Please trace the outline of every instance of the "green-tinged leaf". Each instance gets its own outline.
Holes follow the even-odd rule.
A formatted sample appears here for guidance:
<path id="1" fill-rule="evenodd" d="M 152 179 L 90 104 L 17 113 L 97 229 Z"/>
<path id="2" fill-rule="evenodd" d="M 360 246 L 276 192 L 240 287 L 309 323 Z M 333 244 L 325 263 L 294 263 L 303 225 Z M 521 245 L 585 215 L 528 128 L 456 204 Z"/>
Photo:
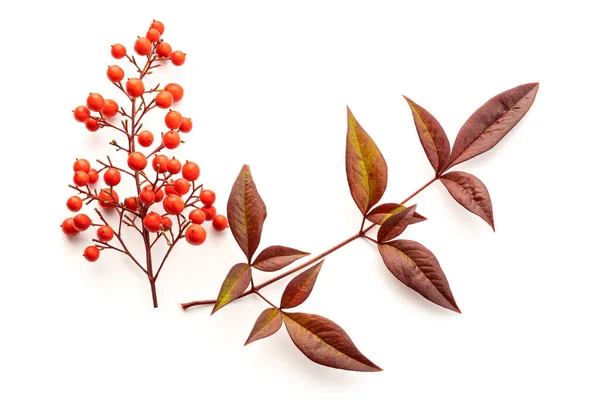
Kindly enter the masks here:
<path id="1" fill-rule="evenodd" d="M 528 111 L 534 102 L 540 83 L 530 83 L 521 85 L 501 93 L 492 98 L 472 114 L 461 128 L 456 138 L 451 155 L 449 168 L 470 159 L 491 149 L 512 130 Z"/>
<path id="2" fill-rule="evenodd" d="M 252 265 L 253 267 L 262 271 L 271 272 L 279 270 L 287 266 L 297 260 L 309 254 L 292 248 L 281 246 L 271 246 L 266 248 L 257 256 Z"/>
<path id="3" fill-rule="evenodd" d="M 323 259 L 320 262 L 298 275 L 289 282 L 282 295 L 281 302 L 281 308 L 293 308 L 303 303 L 309 296 L 312 291 L 317 278 L 324 261 Z"/>
<path id="4" fill-rule="evenodd" d="M 250 261 L 260 242 L 263 225 L 267 215 L 266 207 L 261 197 L 258 192 L 252 177 L 249 166 L 244 165 L 239 174 L 232 188 L 227 207 L 227 215 L 231 231 L 239 246 Z"/>
<path id="5" fill-rule="evenodd" d="M 424 297 L 432 302 L 450 310 L 461 313 L 455 301 L 448 282 L 435 256 L 421 244 L 413 241 L 405 240 L 397 240 L 378 245 L 379 250 L 386 266 L 395 277 L 407 286 L 419 293 Z"/>
<path id="6" fill-rule="evenodd" d="M 347 178 L 351 193 L 354 200 L 360 211 L 365 215 L 381 198 L 386 190 L 387 182 L 387 165 L 384 158 L 376 144 L 361 126 L 348 107 L 347 113 L 348 115 L 348 125 L 346 147 L 346 168 Z"/>
<path id="7" fill-rule="evenodd" d="M 452 197 L 460 204 L 469 211 L 479 216 L 495 230 L 491 199 L 488 191 L 484 183 L 474 176 L 465 172 L 456 171 L 447 173 L 440 177 L 441 181 L 448 190 Z"/>
<path id="8" fill-rule="evenodd" d="M 419 136 L 420 141 L 431 164 L 436 173 L 440 172 L 445 168 L 448 163 L 450 155 L 450 145 L 446 133 L 438 121 L 425 109 L 404 96 L 412 111 L 415 126 Z"/>
<path id="9" fill-rule="evenodd" d="M 287 313 L 283 312 L 283 319 L 290 337 L 299 350 L 314 362 L 325 366 L 340 369 L 366 372 L 381 371 L 379 367 L 366 358 L 357 348 L 344 330 L 332 321 L 314 314 L 300 313 Z"/>
<path id="10" fill-rule="evenodd" d="M 370 222 L 380 225 L 388 218 L 392 215 L 400 211 L 404 210 L 406 206 L 395 203 L 385 203 L 375 207 L 368 213 L 366 217 Z M 409 223 L 409 224 L 413 224 L 425 221 L 428 219 L 415 211 Z"/>
<path id="11" fill-rule="evenodd" d="M 282 319 L 281 312 L 275 308 L 268 308 L 260 314 L 245 344 L 246 345 L 258 340 L 271 336 L 279 330 L 282 324 Z"/>
<path id="12" fill-rule="evenodd" d="M 226 305 L 238 298 L 244 292 L 251 282 L 251 270 L 249 265 L 245 263 L 241 263 L 234 265 L 228 273 L 222 285 L 216 302 L 212 311 L 214 313 Z"/>
<path id="13" fill-rule="evenodd" d="M 386 242 L 393 239 L 401 234 L 407 227 L 413 216 L 417 205 L 413 205 L 398 212 L 392 215 L 383 222 L 379 229 L 377 239 L 379 243 Z"/>

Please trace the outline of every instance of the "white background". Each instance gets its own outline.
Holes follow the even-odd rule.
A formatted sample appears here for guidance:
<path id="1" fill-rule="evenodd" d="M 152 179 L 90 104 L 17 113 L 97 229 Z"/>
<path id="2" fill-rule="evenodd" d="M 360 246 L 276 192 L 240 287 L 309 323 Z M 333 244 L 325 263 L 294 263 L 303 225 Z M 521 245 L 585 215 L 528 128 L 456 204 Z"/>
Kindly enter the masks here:
<path id="1" fill-rule="evenodd" d="M 349 398 L 463 399 L 598 398 L 598 278 L 598 115 L 600 28 L 592 2 L 456 1 L 349 2 L 195 2 L 105 1 L 98 3 L 14 2 L 1 5 L 3 181 L 0 298 L 0 398 L 118 399 L 270 398 Z M 123 42 L 129 49 L 154 17 L 166 23 L 165 39 L 189 55 L 183 68 L 166 67 L 155 80 L 180 82 L 187 92 L 178 109 L 196 123 L 184 146 L 172 154 L 200 162 L 203 182 L 218 193 L 217 207 L 223 212 L 230 187 L 243 163 L 249 164 L 269 211 L 261 245 L 284 244 L 317 253 L 352 235 L 361 221 L 346 185 L 344 163 L 347 104 L 381 148 L 391 169 L 386 201 L 399 201 L 431 177 L 432 172 L 419 143 L 403 93 L 435 114 L 452 140 L 467 117 L 489 97 L 517 85 L 538 80 L 541 84 L 535 104 L 520 125 L 493 151 L 460 166 L 484 180 L 492 196 L 497 232 L 456 204 L 438 182 L 415 199 L 430 221 L 409 228 L 404 237 L 422 242 L 434 252 L 442 264 L 463 315 L 456 315 L 428 303 L 392 278 L 370 242 L 356 242 L 327 258 L 312 296 L 299 310 L 324 315 L 344 327 L 362 352 L 385 370 L 380 373 L 365 374 L 327 369 L 309 362 L 294 346 L 283 329 L 271 338 L 242 347 L 255 318 L 266 306 L 257 298 L 246 298 L 210 317 L 208 308 L 182 313 L 178 303 L 215 296 L 228 267 L 244 258 L 229 234 L 210 234 L 202 248 L 180 245 L 159 279 L 160 309 L 152 309 L 147 281 L 125 258 L 105 252 L 95 265 L 80 257 L 92 234 L 71 241 L 60 233 L 59 224 L 68 214 L 65 205 L 75 157 L 96 158 L 115 151 L 106 143 L 117 135 L 107 131 L 91 134 L 72 119 L 71 111 L 93 90 L 123 100 L 105 78 L 111 43 Z M 276 302 L 284 286 L 283 282 L 264 292 Z"/>

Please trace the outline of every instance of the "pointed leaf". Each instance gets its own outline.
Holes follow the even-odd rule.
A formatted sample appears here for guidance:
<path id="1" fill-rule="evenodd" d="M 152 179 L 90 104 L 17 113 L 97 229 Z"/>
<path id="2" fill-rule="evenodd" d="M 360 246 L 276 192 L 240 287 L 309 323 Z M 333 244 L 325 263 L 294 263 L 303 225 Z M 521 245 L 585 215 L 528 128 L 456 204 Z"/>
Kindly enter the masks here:
<path id="1" fill-rule="evenodd" d="M 413 241 L 405 240 L 398 240 L 378 245 L 379 250 L 386 266 L 395 277 L 410 288 L 421 294 L 425 298 L 442 307 L 458 312 L 460 311 L 455 301 L 447 280 L 435 256 L 421 244 Z"/>
<path id="2" fill-rule="evenodd" d="M 493 213 L 491 199 L 488 191 L 485 185 L 479 179 L 472 175 L 465 172 L 450 172 L 440 177 L 441 181 L 455 200 L 469 211 L 479 216 L 485 221 L 495 230 L 494 225 Z"/>
<path id="3" fill-rule="evenodd" d="M 268 308 L 260 314 L 247 340 L 244 345 L 247 345 L 255 341 L 271 336 L 279 330 L 282 324 L 282 319 L 281 312 L 275 308 Z"/>
<path id="4" fill-rule="evenodd" d="M 324 260 L 321 260 L 320 262 L 300 274 L 290 281 L 282 294 L 281 303 L 281 308 L 293 308 L 303 303 L 309 296 L 312 291 Z"/>
<path id="5" fill-rule="evenodd" d="M 421 143 L 430 162 L 434 170 L 438 173 L 442 171 L 448 163 L 450 156 L 450 145 L 446 133 L 440 124 L 428 111 L 404 96 L 412 111 L 414 121 Z"/>
<path id="6" fill-rule="evenodd" d="M 452 150 L 451 162 L 448 168 L 468 160 L 493 148 L 523 117 L 534 102 L 540 83 L 530 83 L 521 85 L 499 94 L 489 100 L 471 115 L 459 131 Z"/>
<path id="7" fill-rule="evenodd" d="M 271 246 L 266 248 L 257 256 L 252 265 L 253 267 L 262 271 L 271 272 L 276 271 L 285 267 L 297 260 L 309 254 L 292 248 L 281 246 Z"/>
<path id="8" fill-rule="evenodd" d="M 372 139 L 360 125 L 348 107 L 348 126 L 346 146 L 346 170 L 348 182 L 353 199 L 363 215 L 380 200 L 384 193 L 387 185 L 387 165 L 378 147 Z"/>
<path id="9" fill-rule="evenodd" d="M 212 314 L 239 297 L 244 292 L 251 282 L 251 273 L 250 266 L 245 263 L 240 263 L 235 265 L 234 265 L 228 273 L 222 285 L 216 302 L 213 309 Z"/>
<path id="10" fill-rule="evenodd" d="M 378 225 L 380 225 L 388 218 L 392 215 L 402 210 L 406 209 L 406 206 L 395 203 L 384 203 L 372 209 L 366 216 L 369 221 Z M 414 212 L 409 224 L 413 224 L 427 220 L 427 218 L 416 212 Z"/>
<path id="11" fill-rule="evenodd" d="M 378 242 L 382 243 L 393 239 L 402 233 L 408 226 L 410 221 L 413 217 L 416 205 L 412 206 L 404 209 L 392 215 L 384 221 L 379 229 L 377 238 Z"/>
<path id="12" fill-rule="evenodd" d="M 379 367 L 366 358 L 356 347 L 346 332 L 332 321 L 318 315 L 302 313 L 283 313 L 283 319 L 287 330 L 292 340 L 299 350 L 315 363 L 334 368 L 364 372 L 381 371 Z"/>
<path id="13" fill-rule="evenodd" d="M 266 207 L 257 190 L 251 174 L 249 166 L 244 165 L 239 174 L 232 188 L 227 207 L 227 215 L 231 231 L 239 246 L 246 255 L 249 261 L 260 243 L 263 224 L 267 214 Z"/>

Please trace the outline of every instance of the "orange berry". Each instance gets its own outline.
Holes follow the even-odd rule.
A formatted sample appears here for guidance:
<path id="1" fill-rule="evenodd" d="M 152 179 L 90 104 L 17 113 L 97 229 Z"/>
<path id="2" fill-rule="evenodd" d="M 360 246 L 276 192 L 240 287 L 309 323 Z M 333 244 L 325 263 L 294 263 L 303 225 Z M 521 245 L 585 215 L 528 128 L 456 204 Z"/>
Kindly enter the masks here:
<path id="1" fill-rule="evenodd" d="M 173 224 L 171 218 L 170 218 L 167 216 L 163 216 L 161 220 L 161 222 L 163 229 L 171 229 Z"/>
<path id="2" fill-rule="evenodd" d="M 201 226 L 197 224 L 191 224 L 186 230 L 185 234 L 186 240 L 189 244 L 194 245 L 201 245 L 206 239 L 206 233 L 205 229 Z"/>
<path id="3" fill-rule="evenodd" d="M 173 215 L 180 214 L 183 210 L 185 206 L 183 201 L 179 195 L 175 194 L 171 194 L 166 197 L 163 201 L 163 206 L 166 212 Z"/>
<path id="4" fill-rule="evenodd" d="M 73 165 L 73 171 L 76 172 L 81 171 L 87 173 L 89 173 L 91 166 L 89 162 L 85 159 L 80 158 L 75 161 Z"/>
<path id="5" fill-rule="evenodd" d="M 174 187 L 174 183 L 171 179 L 168 184 L 164 186 L 164 189 L 167 196 L 170 195 L 174 194 L 176 195 L 178 194 L 175 189 Z"/>
<path id="6" fill-rule="evenodd" d="M 173 103 L 173 97 L 171 93 L 167 91 L 160 91 L 155 98 L 155 102 L 158 107 L 161 108 L 166 109 L 170 107 Z"/>
<path id="7" fill-rule="evenodd" d="M 113 167 L 109 167 L 104 174 L 103 178 L 106 185 L 111 186 L 115 186 L 119 184 L 121 180 L 121 176 L 120 171 Z"/>
<path id="8" fill-rule="evenodd" d="M 95 132 L 98 131 L 100 127 L 99 123 L 96 119 L 92 118 L 88 118 L 85 122 L 85 128 L 91 132 Z"/>
<path id="9" fill-rule="evenodd" d="M 199 178 L 200 174 L 200 169 L 198 165 L 196 163 L 187 161 L 183 166 L 182 169 L 182 176 L 189 181 L 194 181 Z"/>
<path id="10" fill-rule="evenodd" d="M 99 259 L 100 251 L 96 246 L 90 246 L 86 247 L 83 254 L 86 260 L 90 262 L 94 262 L 98 260 Z"/>
<path id="11" fill-rule="evenodd" d="M 181 141 L 179 133 L 175 131 L 171 130 L 164 134 L 163 139 L 163 145 L 168 149 L 174 149 L 178 147 L 180 145 Z"/>
<path id="12" fill-rule="evenodd" d="M 137 78 L 131 78 L 127 80 L 126 85 L 126 91 L 129 96 L 136 98 L 142 96 L 145 91 L 145 87 L 144 86 L 143 81 Z"/>
<path id="13" fill-rule="evenodd" d="M 107 72 L 107 76 L 110 81 L 114 83 L 116 83 L 122 81 L 124 77 L 124 72 L 122 68 L 116 65 L 113 65 L 108 67 Z"/>
<path id="14" fill-rule="evenodd" d="M 74 226 L 77 230 L 81 232 L 86 230 L 90 227 L 91 223 L 91 219 L 85 214 L 77 214 L 74 218 Z"/>
<path id="15" fill-rule="evenodd" d="M 77 107 L 76 107 L 73 113 L 75 120 L 82 123 L 86 121 L 90 116 L 90 110 L 85 106 L 81 105 Z"/>
<path id="16" fill-rule="evenodd" d="M 167 172 L 167 164 L 169 160 L 167 156 L 163 155 L 158 155 L 156 156 L 155 156 L 152 162 L 152 166 L 154 171 L 159 171 L 157 172 L 163 173 Z"/>
<path id="17" fill-rule="evenodd" d="M 222 215 L 216 215 L 212 221 L 212 225 L 215 230 L 218 231 L 224 231 L 229 225 L 226 217 Z"/>
<path id="18" fill-rule="evenodd" d="M 149 189 L 145 189 L 140 192 L 139 198 L 140 202 L 147 205 L 152 204 L 155 200 L 155 195 L 154 191 L 150 188 Z"/>
<path id="19" fill-rule="evenodd" d="M 150 26 L 150 28 L 153 28 L 157 30 L 161 34 L 159 35 L 163 35 L 165 30 L 164 24 L 161 21 L 155 20 L 154 19 Z"/>
<path id="20" fill-rule="evenodd" d="M 184 94 L 184 90 L 181 85 L 174 83 L 170 83 L 165 86 L 164 90 L 168 91 L 169 92 L 173 95 L 173 102 L 177 102 L 181 100 Z"/>
<path id="21" fill-rule="evenodd" d="M 187 133 L 188 133 L 191 131 L 192 127 L 192 120 L 189 118 L 184 118 L 183 117 L 182 122 L 179 128 L 180 132 Z"/>
<path id="22" fill-rule="evenodd" d="M 75 228 L 74 223 L 74 218 L 71 217 L 64 220 L 61 225 L 61 228 L 64 234 L 71 237 L 76 235 L 80 232 Z"/>
<path id="23" fill-rule="evenodd" d="M 176 66 L 180 66 L 184 64 L 186 56 L 186 54 L 180 51 L 175 51 L 171 53 L 170 58 L 172 63 Z"/>
<path id="24" fill-rule="evenodd" d="M 88 184 L 95 184 L 98 182 L 99 178 L 99 174 L 97 170 L 95 169 L 90 169 L 89 173 L 88 174 L 89 180 Z"/>
<path id="25" fill-rule="evenodd" d="M 162 220 L 161 216 L 158 213 L 154 212 L 149 212 L 143 219 L 143 225 L 148 231 L 152 232 L 156 232 L 160 231 Z"/>
<path id="26" fill-rule="evenodd" d="M 195 209 L 189 213 L 189 218 L 193 223 L 197 224 L 201 224 L 205 222 L 206 217 L 203 211 L 199 209 Z"/>
<path id="27" fill-rule="evenodd" d="M 180 126 L 182 122 L 183 117 L 182 116 L 178 111 L 170 110 L 165 116 L 165 123 L 166 125 L 169 129 L 174 130 L 179 129 Z"/>
<path id="28" fill-rule="evenodd" d="M 158 30 L 154 28 L 150 28 L 147 32 L 146 34 L 146 38 L 152 42 L 158 42 L 160 39 L 161 34 Z"/>
<path id="29" fill-rule="evenodd" d="M 134 212 L 137 211 L 137 202 L 135 197 L 128 197 L 130 198 L 126 198 L 124 203 L 126 208 L 129 210 Z"/>
<path id="30" fill-rule="evenodd" d="M 169 173 L 174 174 L 178 174 L 181 170 L 182 167 L 180 161 L 174 158 L 173 158 L 168 161 L 167 165 L 167 169 Z"/>
<path id="31" fill-rule="evenodd" d="M 97 239 L 103 242 L 107 242 L 113 239 L 114 235 L 114 233 L 113 229 L 109 226 L 105 225 L 98 228 L 97 233 Z"/>
<path id="32" fill-rule="evenodd" d="M 105 100 L 104 100 L 103 96 L 97 93 L 90 93 L 87 98 L 86 100 L 86 104 L 88 108 L 92 111 L 98 112 L 101 111 L 105 104 Z"/>
<path id="33" fill-rule="evenodd" d="M 126 49 L 124 45 L 118 43 L 111 46 L 111 54 L 114 58 L 119 59 L 123 58 L 126 54 Z"/>
<path id="34" fill-rule="evenodd" d="M 111 118 L 117 115 L 119 107 L 117 103 L 114 100 L 110 99 L 106 99 L 105 101 L 105 105 L 101 112 L 101 115 L 106 118 Z"/>
<path id="35" fill-rule="evenodd" d="M 127 163 L 129 167 L 130 168 L 134 171 L 140 171 L 146 168 L 147 164 L 147 159 L 142 153 L 138 152 L 133 152 L 128 155 Z"/>
<path id="36" fill-rule="evenodd" d="M 115 204 L 119 202 L 119 198 L 115 190 L 111 188 L 102 189 L 98 195 L 98 202 L 101 207 L 106 208 L 113 208 Z"/>
<path id="37" fill-rule="evenodd" d="M 134 48 L 135 52 L 141 56 L 145 56 L 149 55 L 152 51 L 152 43 L 148 38 L 144 37 L 138 37 L 134 45 Z"/>
<path id="38" fill-rule="evenodd" d="M 212 221 L 216 215 L 216 208 L 213 206 L 204 206 L 200 209 L 204 212 L 206 220 L 208 221 Z"/>
<path id="39" fill-rule="evenodd" d="M 189 181 L 184 178 L 180 178 L 175 181 L 173 186 L 174 186 L 175 191 L 180 195 L 184 195 L 189 192 L 190 186 L 191 186 Z"/>
<path id="40" fill-rule="evenodd" d="M 139 144 L 143 147 L 147 147 L 151 146 L 154 140 L 154 136 L 153 135 L 150 131 L 144 130 L 138 134 L 137 140 Z"/>
<path id="41" fill-rule="evenodd" d="M 163 41 L 158 44 L 156 50 L 157 55 L 161 58 L 169 58 L 172 52 L 172 48 L 171 45 L 166 42 Z"/>
<path id="42" fill-rule="evenodd" d="M 76 171 L 73 177 L 73 181 L 75 185 L 81 187 L 86 186 L 89 182 L 89 177 L 87 173 L 82 171 Z"/>
<path id="43" fill-rule="evenodd" d="M 216 199 L 216 194 L 211 190 L 202 190 L 199 197 L 200 197 L 200 201 L 206 206 L 211 206 L 215 203 Z"/>
<path id="44" fill-rule="evenodd" d="M 73 196 L 68 199 L 66 203 L 67 207 L 70 211 L 75 212 L 79 211 L 82 207 L 83 206 L 83 202 L 81 198 L 77 196 Z"/>

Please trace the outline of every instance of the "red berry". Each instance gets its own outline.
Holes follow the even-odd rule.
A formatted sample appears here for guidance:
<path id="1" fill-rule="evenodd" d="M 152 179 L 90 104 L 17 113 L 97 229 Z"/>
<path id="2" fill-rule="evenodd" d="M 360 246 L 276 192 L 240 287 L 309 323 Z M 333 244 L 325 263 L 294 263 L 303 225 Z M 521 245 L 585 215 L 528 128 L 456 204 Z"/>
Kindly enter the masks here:
<path id="1" fill-rule="evenodd" d="M 154 19 L 150 26 L 150 28 L 153 28 L 157 30 L 161 34 L 159 35 L 163 35 L 165 30 L 164 24 L 161 21 L 155 20 Z"/>
<path id="2" fill-rule="evenodd" d="M 155 195 L 154 191 L 150 189 L 146 189 L 141 191 L 139 197 L 140 202 L 147 205 L 152 204 L 155 200 Z"/>
<path id="3" fill-rule="evenodd" d="M 95 184 L 98 182 L 99 178 L 99 174 L 97 170 L 95 169 L 90 169 L 89 173 L 88 174 L 89 180 L 88 184 Z"/>
<path id="4" fill-rule="evenodd" d="M 90 227 L 91 223 L 91 219 L 85 214 L 77 214 L 74 218 L 74 228 L 81 232 L 86 230 Z"/>
<path id="5" fill-rule="evenodd" d="M 216 215 L 213 220 L 212 223 L 213 228 L 217 231 L 224 231 L 228 226 L 228 222 L 226 217 L 222 215 Z"/>
<path id="6" fill-rule="evenodd" d="M 74 111 L 73 112 L 75 120 L 82 123 L 86 121 L 90 116 L 90 110 L 85 106 L 81 105 L 77 107 L 76 107 Z"/>
<path id="7" fill-rule="evenodd" d="M 91 111 L 100 112 L 104 106 L 105 102 L 104 97 L 97 93 L 90 93 L 86 101 L 87 106 Z"/>
<path id="8" fill-rule="evenodd" d="M 166 85 L 164 90 L 168 91 L 169 92 L 173 95 L 173 102 L 177 102 L 181 100 L 184 94 L 184 90 L 181 85 L 175 83 L 171 83 Z"/>
<path id="9" fill-rule="evenodd" d="M 129 167 L 130 168 L 134 171 L 140 171 L 144 169 L 147 165 L 147 159 L 142 153 L 138 152 L 133 152 L 128 155 L 127 163 Z"/>
<path id="10" fill-rule="evenodd" d="M 134 98 L 136 98 L 142 96 L 145 91 L 145 87 L 142 80 L 141 80 L 137 78 L 131 78 L 127 80 L 126 85 L 126 91 L 128 95 Z"/>
<path id="11" fill-rule="evenodd" d="M 124 203 L 126 208 L 131 211 L 136 212 L 137 210 L 137 202 L 135 197 L 128 197 L 130 198 L 126 198 Z"/>
<path id="12" fill-rule="evenodd" d="M 167 196 L 173 194 L 177 195 L 177 192 L 175 191 L 174 184 L 173 180 L 170 180 L 164 187 L 165 192 Z"/>
<path id="13" fill-rule="evenodd" d="M 86 186 L 89 182 L 89 178 L 88 174 L 82 171 L 76 171 L 73 177 L 73 181 L 75 185 L 81 187 Z"/>
<path id="14" fill-rule="evenodd" d="M 179 195 L 175 194 L 171 194 L 166 197 L 163 201 L 163 206 L 166 212 L 172 215 L 180 214 L 183 210 L 185 205 L 183 201 Z"/>
<path id="15" fill-rule="evenodd" d="M 192 120 L 189 118 L 183 118 L 182 121 L 181 126 L 180 124 L 179 130 L 184 133 L 188 133 L 191 131 L 192 127 Z"/>
<path id="16" fill-rule="evenodd" d="M 92 118 L 88 118 L 85 122 L 85 128 L 91 132 L 96 132 L 100 128 L 99 123 L 96 119 Z"/>
<path id="17" fill-rule="evenodd" d="M 77 196 L 73 196 L 68 199 L 66 203 L 67 207 L 70 211 L 75 212 L 79 211 L 82 207 L 83 206 L 83 202 L 81 198 Z"/>
<path id="18" fill-rule="evenodd" d="M 172 52 L 172 48 L 170 44 L 166 42 L 163 41 L 157 45 L 156 52 L 157 55 L 161 58 L 169 58 Z"/>
<path id="19" fill-rule="evenodd" d="M 91 166 L 89 162 L 85 159 L 78 159 L 74 162 L 73 167 L 73 171 L 76 172 L 81 171 L 87 173 L 89 173 Z"/>
<path id="20" fill-rule="evenodd" d="M 125 75 L 123 69 L 117 65 L 111 65 L 113 66 L 109 66 L 106 73 L 108 78 L 111 82 L 116 83 L 122 81 Z"/>
<path id="21" fill-rule="evenodd" d="M 161 216 L 158 213 L 154 212 L 149 212 L 143 219 L 143 225 L 148 231 L 152 232 L 156 232 L 160 231 L 162 220 Z"/>
<path id="22" fill-rule="evenodd" d="M 117 103 L 114 100 L 110 99 L 106 99 L 104 108 L 102 109 L 101 114 L 103 117 L 107 118 L 111 118 L 117 115 L 119 107 Z"/>
<path id="23" fill-rule="evenodd" d="M 216 200 L 216 196 L 214 192 L 211 190 L 202 190 L 200 194 L 200 201 L 206 206 L 210 206 L 214 204 Z"/>
<path id="24" fill-rule="evenodd" d="M 153 192 L 155 196 L 154 198 L 154 202 L 161 202 L 164 197 L 164 192 L 162 189 L 154 190 L 153 189 L 155 188 L 151 185 L 147 185 L 142 189 L 144 190 L 148 190 L 153 191 Z"/>
<path id="25" fill-rule="evenodd" d="M 177 193 L 182 196 L 189 192 L 190 186 L 190 182 L 184 178 L 178 178 L 174 183 L 174 188 Z"/>
<path id="26" fill-rule="evenodd" d="M 115 186 L 119 184 L 121 180 L 121 176 L 120 171 L 113 167 L 109 167 L 104 174 L 103 178 L 106 185 L 111 186 Z"/>
<path id="27" fill-rule="evenodd" d="M 105 188 L 100 191 L 98 195 L 99 200 L 98 201 L 99 205 L 104 208 L 113 208 L 116 202 L 118 204 L 119 198 L 115 190 L 111 188 Z"/>
<path id="28" fill-rule="evenodd" d="M 169 173 L 174 174 L 178 174 L 181 170 L 182 167 L 180 161 L 174 158 L 173 158 L 168 161 L 167 165 L 167 169 Z"/>
<path id="29" fill-rule="evenodd" d="M 74 218 L 67 218 L 62 222 L 61 227 L 64 234 L 71 237 L 76 235 L 80 232 L 75 228 L 74 223 Z"/>
<path id="30" fill-rule="evenodd" d="M 161 223 L 164 229 L 171 229 L 173 224 L 171 219 L 169 217 L 165 216 L 163 218 L 162 216 Z"/>
<path id="31" fill-rule="evenodd" d="M 90 246 L 86 247 L 83 254 L 86 260 L 90 262 L 94 262 L 98 260 L 100 254 L 100 250 L 95 246 Z"/>
<path id="32" fill-rule="evenodd" d="M 176 66 L 180 66 L 184 64 L 186 58 L 186 54 L 180 51 L 175 51 L 171 53 L 170 58 L 172 63 Z"/>
<path id="33" fill-rule="evenodd" d="M 182 115 L 177 111 L 170 110 L 165 116 L 165 123 L 168 128 L 172 130 L 180 129 L 179 128 L 182 122 Z"/>
<path id="34" fill-rule="evenodd" d="M 118 43 L 111 46 L 111 54 L 114 58 L 119 59 L 123 58 L 126 54 L 126 49 L 124 45 Z"/>
<path id="35" fill-rule="evenodd" d="M 155 156 L 152 162 L 152 166 L 154 171 L 158 171 L 157 170 L 161 173 L 163 173 L 167 172 L 167 164 L 169 160 L 167 156 L 163 155 L 159 155 Z"/>
<path id="36" fill-rule="evenodd" d="M 146 130 L 144 130 L 138 134 L 138 138 L 137 139 L 139 144 L 143 147 L 147 147 L 151 146 L 154 140 L 154 136 L 153 135 L 150 131 Z"/>
<path id="37" fill-rule="evenodd" d="M 160 39 L 161 34 L 158 30 L 154 28 L 150 28 L 147 32 L 146 34 L 146 38 L 152 42 L 158 42 Z"/>
<path id="38" fill-rule="evenodd" d="M 173 103 L 173 96 L 170 92 L 166 91 L 161 91 L 156 95 L 155 100 L 156 105 L 160 108 L 166 109 L 170 107 Z"/>
<path id="39" fill-rule="evenodd" d="M 204 212 L 205 216 L 205 219 L 208 221 L 212 221 L 216 215 L 216 208 L 213 206 L 204 206 L 200 209 Z"/>
<path id="40" fill-rule="evenodd" d="M 152 51 L 152 43 L 148 38 L 144 37 L 138 37 L 134 45 L 134 49 L 136 53 L 142 56 L 144 56 L 149 55 Z"/>
<path id="41" fill-rule="evenodd" d="M 189 181 L 194 181 L 199 178 L 200 174 L 200 169 L 199 167 L 196 163 L 187 161 L 183 166 L 182 169 L 182 176 Z"/>
<path id="42" fill-rule="evenodd" d="M 107 242 L 113 239 L 114 235 L 114 233 L 113 229 L 109 226 L 105 225 L 98 228 L 97 233 L 97 239 L 103 242 Z"/>
<path id="43" fill-rule="evenodd" d="M 186 229 L 185 236 L 188 243 L 192 245 L 201 245 L 206 239 L 206 233 L 205 229 L 201 226 L 197 224 L 192 224 Z"/>
<path id="44" fill-rule="evenodd" d="M 206 217 L 203 211 L 199 209 L 195 209 L 189 213 L 189 218 L 193 223 L 197 224 L 201 224 L 205 222 Z"/>
<path id="45" fill-rule="evenodd" d="M 171 130 L 172 131 L 169 131 L 163 135 L 163 145 L 168 149 L 173 149 L 177 148 L 180 144 L 181 143 L 181 139 L 179 133 L 175 131 Z"/>

